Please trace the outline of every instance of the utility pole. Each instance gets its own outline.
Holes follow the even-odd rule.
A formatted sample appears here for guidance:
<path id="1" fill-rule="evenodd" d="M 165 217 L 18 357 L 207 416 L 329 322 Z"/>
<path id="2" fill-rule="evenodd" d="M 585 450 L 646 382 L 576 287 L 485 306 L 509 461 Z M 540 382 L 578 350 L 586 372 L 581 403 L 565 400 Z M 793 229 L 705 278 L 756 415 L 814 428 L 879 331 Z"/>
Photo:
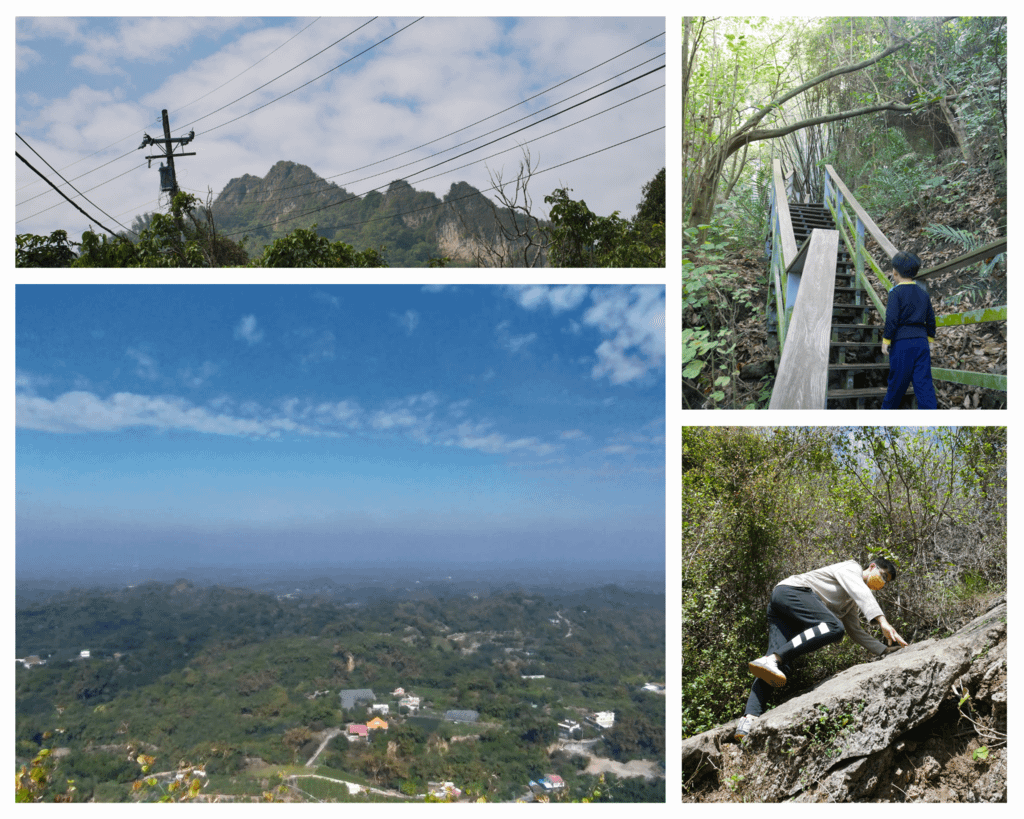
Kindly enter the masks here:
<path id="1" fill-rule="evenodd" d="M 168 112 L 165 108 L 162 112 L 162 119 L 164 139 L 154 139 L 145 133 L 140 149 L 150 145 L 163 146 L 163 152 L 146 157 L 150 168 L 152 159 L 166 159 L 168 164 L 159 168 L 161 179 L 161 191 L 169 191 L 172 199 L 178 191 L 174 165 L 174 143 L 179 143 L 182 148 L 193 140 L 195 135 L 193 130 L 185 137 L 172 138 L 170 134 Z M 195 156 L 195 153 L 180 152 L 176 156 Z"/>

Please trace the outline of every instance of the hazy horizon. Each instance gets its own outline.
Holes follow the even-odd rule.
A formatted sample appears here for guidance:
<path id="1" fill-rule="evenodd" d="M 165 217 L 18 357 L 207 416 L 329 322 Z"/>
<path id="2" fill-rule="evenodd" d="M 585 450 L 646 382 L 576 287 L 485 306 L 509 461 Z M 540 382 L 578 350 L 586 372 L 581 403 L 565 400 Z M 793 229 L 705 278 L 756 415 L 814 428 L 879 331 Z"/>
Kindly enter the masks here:
<path id="1" fill-rule="evenodd" d="M 352 567 L 482 567 L 522 572 L 532 564 L 569 575 L 616 568 L 664 571 L 665 525 L 664 458 L 664 287 L 561 286 L 111 286 L 18 285 L 16 292 L 16 531 L 17 577 L 137 574 L 191 566 L 201 569 Z"/>

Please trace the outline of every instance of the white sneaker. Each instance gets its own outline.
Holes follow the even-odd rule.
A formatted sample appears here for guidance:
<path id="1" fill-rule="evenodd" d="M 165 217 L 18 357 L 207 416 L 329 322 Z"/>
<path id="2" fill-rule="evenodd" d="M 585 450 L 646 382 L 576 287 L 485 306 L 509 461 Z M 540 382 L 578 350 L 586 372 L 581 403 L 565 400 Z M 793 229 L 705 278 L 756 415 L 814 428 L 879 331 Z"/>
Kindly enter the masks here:
<path id="1" fill-rule="evenodd" d="M 760 658 L 748 663 L 748 669 L 753 675 L 775 687 L 783 687 L 787 682 L 785 674 L 778 667 L 773 655 Z"/>
<path id="2" fill-rule="evenodd" d="M 735 738 L 737 741 L 742 739 L 749 734 L 758 717 L 751 715 L 744 715 L 739 722 L 735 734 Z"/>

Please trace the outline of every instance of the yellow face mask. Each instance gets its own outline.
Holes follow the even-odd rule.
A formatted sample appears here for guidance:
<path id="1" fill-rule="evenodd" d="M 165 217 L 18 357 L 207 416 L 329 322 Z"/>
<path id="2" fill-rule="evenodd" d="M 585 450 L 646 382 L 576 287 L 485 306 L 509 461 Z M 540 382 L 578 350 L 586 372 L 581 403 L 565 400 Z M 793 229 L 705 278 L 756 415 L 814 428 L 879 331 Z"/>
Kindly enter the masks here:
<path id="1" fill-rule="evenodd" d="M 866 582 L 869 588 L 874 591 L 880 590 L 885 586 L 885 582 L 881 575 L 881 572 L 877 568 L 870 572 Z"/>

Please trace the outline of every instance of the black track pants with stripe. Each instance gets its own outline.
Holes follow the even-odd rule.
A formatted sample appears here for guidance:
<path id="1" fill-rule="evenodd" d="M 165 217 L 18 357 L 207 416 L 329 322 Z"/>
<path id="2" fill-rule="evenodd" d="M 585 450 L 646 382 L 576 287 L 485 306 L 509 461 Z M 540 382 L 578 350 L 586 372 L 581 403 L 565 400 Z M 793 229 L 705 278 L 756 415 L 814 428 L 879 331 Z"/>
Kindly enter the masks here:
<path id="1" fill-rule="evenodd" d="M 778 654 L 781 658 L 780 669 L 788 676 L 791 671 L 791 662 L 796 657 L 840 640 L 846 631 L 837 616 L 826 607 L 810 588 L 779 585 L 774 588 L 767 611 L 769 626 L 769 646 L 764 655 Z M 745 713 L 757 716 L 762 715 L 771 687 L 759 678 L 752 687 Z"/>

